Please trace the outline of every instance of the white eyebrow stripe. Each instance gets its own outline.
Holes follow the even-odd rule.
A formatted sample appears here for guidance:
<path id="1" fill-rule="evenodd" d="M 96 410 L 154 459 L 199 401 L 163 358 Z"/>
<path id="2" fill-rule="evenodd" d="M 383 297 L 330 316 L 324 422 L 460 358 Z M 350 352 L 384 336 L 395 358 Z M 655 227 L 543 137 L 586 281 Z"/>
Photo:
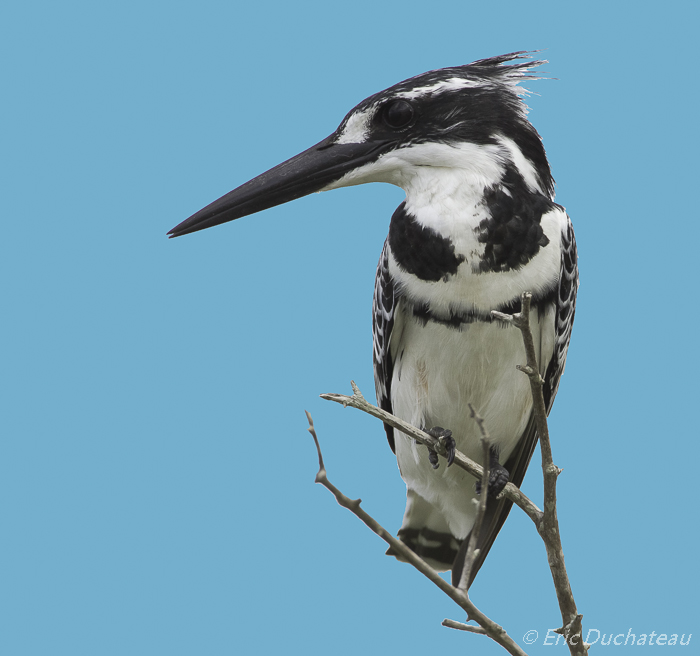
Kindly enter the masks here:
<path id="1" fill-rule="evenodd" d="M 343 130 L 336 143 L 340 144 L 355 143 L 362 143 L 366 141 L 369 135 L 369 127 L 370 121 L 376 109 L 374 105 L 366 110 L 355 112 L 348 120 Z"/>
<path id="2" fill-rule="evenodd" d="M 455 77 L 440 81 L 432 85 L 422 87 L 418 87 L 409 91 L 398 93 L 395 97 L 410 99 L 414 99 L 431 94 L 435 94 L 467 88 L 475 88 L 487 85 L 482 82 L 458 77 Z"/>

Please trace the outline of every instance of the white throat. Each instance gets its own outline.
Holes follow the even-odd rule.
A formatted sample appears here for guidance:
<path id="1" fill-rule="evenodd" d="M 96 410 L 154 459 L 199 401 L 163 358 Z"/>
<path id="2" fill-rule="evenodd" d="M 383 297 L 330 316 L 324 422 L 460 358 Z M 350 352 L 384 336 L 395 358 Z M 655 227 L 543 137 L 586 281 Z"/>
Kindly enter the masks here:
<path id="1" fill-rule="evenodd" d="M 503 178 L 507 163 L 516 168 L 530 190 L 542 192 L 537 181 L 535 169 L 512 140 L 499 135 L 495 144 L 477 144 L 466 142 L 451 144 L 432 142 L 415 144 L 386 153 L 373 162 L 349 172 L 337 181 L 327 186 L 324 190 L 375 182 L 385 182 L 402 188 L 406 193 L 406 209 L 424 225 L 438 229 L 441 222 L 459 220 L 475 226 L 473 214 L 480 214 L 485 190 L 499 184 Z"/>

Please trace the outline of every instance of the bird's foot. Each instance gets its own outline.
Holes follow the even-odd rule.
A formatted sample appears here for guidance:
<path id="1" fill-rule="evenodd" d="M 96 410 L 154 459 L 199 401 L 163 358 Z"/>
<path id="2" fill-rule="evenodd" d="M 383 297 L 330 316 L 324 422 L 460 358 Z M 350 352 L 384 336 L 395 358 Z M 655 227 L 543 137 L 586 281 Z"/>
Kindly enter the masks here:
<path id="1" fill-rule="evenodd" d="M 490 466 L 488 489 L 488 497 L 495 497 L 500 493 L 509 481 L 509 473 L 504 466 L 499 463 L 498 459 L 498 455 L 494 448 L 490 448 Z M 477 494 L 481 494 L 481 479 L 476 482 L 476 490 Z"/>
<path id="2" fill-rule="evenodd" d="M 437 439 L 445 450 L 448 468 L 453 463 L 455 455 L 456 445 L 455 441 L 450 430 L 439 427 L 434 427 L 424 432 L 426 432 L 436 439 Z M 429 461 L 434 470 L 439 467 L 438 454 L 435 450 L 428 448 L 428 455 Z"/>

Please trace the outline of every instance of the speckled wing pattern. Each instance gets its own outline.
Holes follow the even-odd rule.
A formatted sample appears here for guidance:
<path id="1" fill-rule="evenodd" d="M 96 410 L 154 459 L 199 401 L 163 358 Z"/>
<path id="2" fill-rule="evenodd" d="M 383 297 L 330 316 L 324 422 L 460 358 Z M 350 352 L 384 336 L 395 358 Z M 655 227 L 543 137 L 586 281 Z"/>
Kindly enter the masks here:
<path id="1" fill-rule="evenodd" d="M 556 330 L 555 349 L 544 377 L 545 384 L 543 389 L 547 411 L 549 413 L 558 389 L 560 378 L 564 370 L 574 320 L 576 299 L 579 284 L 577 248 L 572 224 L 567 214 L 567 223 L 562 233 L 560 273 L 556 307 Z"/>
<path id="2" fill-rule="evenodd" d="M 394 314 L 396 306 L 396 298 L 394 285 L 388 269 L 389 263 L 389 243 L 388 238 L 381 253 L 377 269 L 373 302 L 373 359 L 375 384 L 378 407 L 393 414 L 391 400 L 391 382 L 393 374 L 393 363 L 390 352 L 390 341 L 394 323 Z M 395 452 L 394 432 L 392 426 L 384 424 L 391 450 Z"/>

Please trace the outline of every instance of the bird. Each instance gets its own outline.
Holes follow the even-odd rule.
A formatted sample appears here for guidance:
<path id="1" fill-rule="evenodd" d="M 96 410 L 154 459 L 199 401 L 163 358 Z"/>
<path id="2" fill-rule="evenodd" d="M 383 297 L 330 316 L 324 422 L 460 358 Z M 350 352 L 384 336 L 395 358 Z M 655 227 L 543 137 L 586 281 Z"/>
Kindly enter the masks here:
<path id="1" fill-rule="evenodd" d="M 440 464 L 435 453 L 385 423 L 386 435 L 407 488 L 407 503 L 398 538 L 440 572 L 452 569 L 452 585 L 459 585 L 480 494 L 487 494 L 486 512 L 477 539 L 478 554 L 470 569 L 470 586 L 511 510 L 511 502 L 498 494 L 508 481 L 520 487 L 538 439 L 528 378 L 514 369 L 524 356 L 519 330 L 509 329 L 490 313 L 519 313 L 523 292 L 532 292 L 530 319 L 548 414 L 551 409 L 564 368 L 574 319 L 578 279 L 578 260 L 573 226 L 564 208 L 554 202 L 554 181 L 540 134 L 528 119 L 526 82 L 541 78 L 534 69 L 545 63 L 524 50 L 415 75 L 365 99 L 349 111 L 336 130 L 317 144 L 234 189 L 173 228 L 167 235 L 176 237 L 225 223 L 317 192 L 374 182 L 390 183 L 403 189 L 406 197 L 393 214 L 377 268 L 372 310 L 374 379 L 378 406 L 441 440 L 451 461 L 455 448 L 478 462 L 483 461 L 479 430 L 468 409 L 470 404 L 483 419 L 491 437 L 489 490 L 484 490 L 465 470 Z"/>

